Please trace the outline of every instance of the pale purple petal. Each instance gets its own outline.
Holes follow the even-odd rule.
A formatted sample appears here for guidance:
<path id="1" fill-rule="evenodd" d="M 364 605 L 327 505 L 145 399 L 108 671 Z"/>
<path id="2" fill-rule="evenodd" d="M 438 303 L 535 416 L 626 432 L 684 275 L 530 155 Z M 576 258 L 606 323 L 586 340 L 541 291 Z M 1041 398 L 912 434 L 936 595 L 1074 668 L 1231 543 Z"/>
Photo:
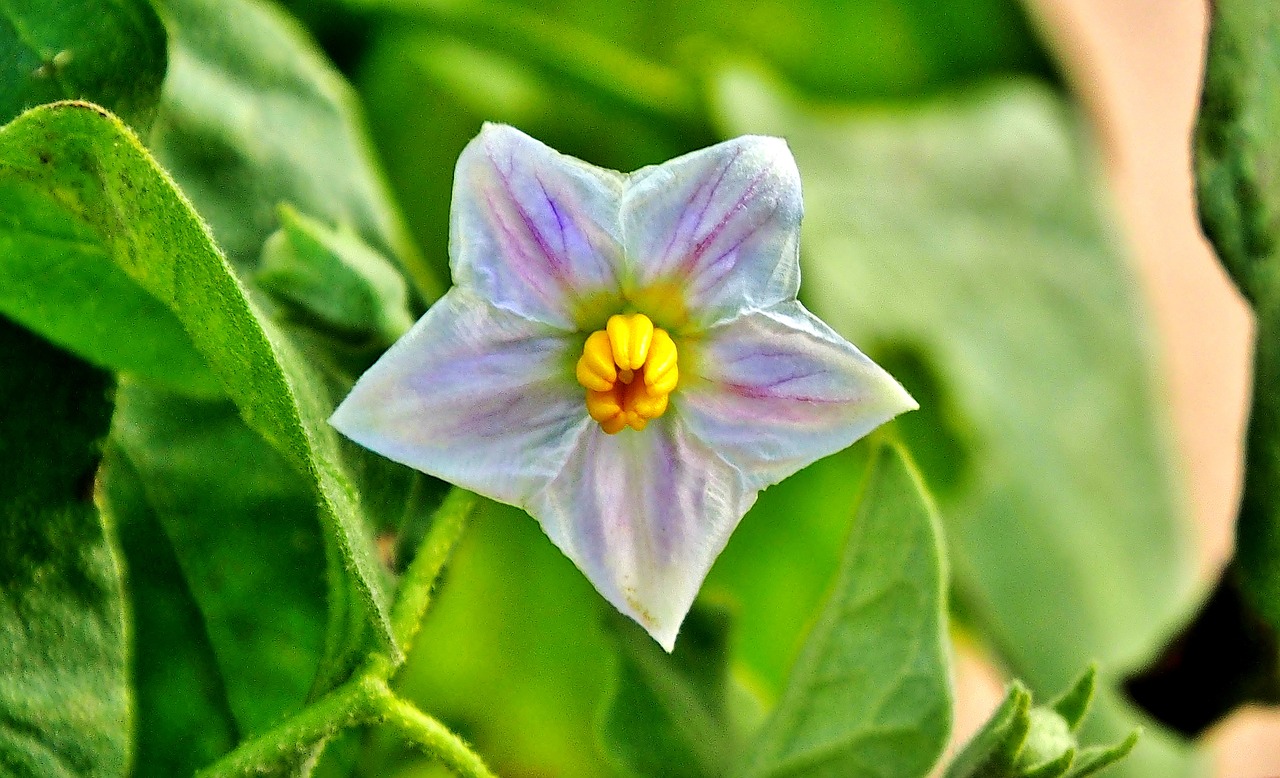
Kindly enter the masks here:
<path id="1" fill-rule="evenodd" d="M 803 208 L 798 170 L 785 142 L 777 137 L 743 136 L 634 173 L 621 200 L 622 222 L 629 267 L 636 288 L 669 283 L 683 289 L 691 317 L 704 327 L 747 310 L 765 308 L 795 297 L 799 286 L 798 235 Z"/>
<path id="2" fill-rule="evenodd" d="M 697 374 L 679 391 L 678 406 L 692 433 L 742 471 L 754 490 L 778 482 L 808 464 L 843 449 L 898 414 L 919 407 L 907 392 L 885 371 L 795 301 L 745 315 L 708 331 L 698 353 Z"/>
<path id="3" fill-rule="evenodd" d="M 455 288 L 438 301 L 357 383 L 329 422 L 350 439 L 388 458 L 503 502 L 522 505 L 561 469 L 577 438 L 591 422 L 585 411 L 582 391 L 565 365 L 572 364 L 573 345 L 551 327 L 531 322 L 492 306 L 468 291 Z"/>
<path id="4" fill-rule="evenodd" d="M 629 430 L 610 436 L 596 428 L 585 434 L 560 473 L 528 508 L 550 537 L 619 611 L 637 621 L 668 651 L 672 650 L 680 626 L 712 564 L 743 515 L 755 500 L 756 491 L 746 487 L 740 473 L 682 428 L 677 417 L 669 412 L 639 433 Z"/>
<path id="5" fill-rule="evenodd" d="M 621 285 L 622 266 L 618 209 L 624 178 L 618 173 L 601 169 L 561 154 L 510 126 L 487 124 L 461 153 L 455 174 L 450 237 L 451 268 L 456 285 L 471 289 L 497 306 L 566 329 L 578 324 L 578 307 L 583 299 L 605 292 L 616 295 Z"/>

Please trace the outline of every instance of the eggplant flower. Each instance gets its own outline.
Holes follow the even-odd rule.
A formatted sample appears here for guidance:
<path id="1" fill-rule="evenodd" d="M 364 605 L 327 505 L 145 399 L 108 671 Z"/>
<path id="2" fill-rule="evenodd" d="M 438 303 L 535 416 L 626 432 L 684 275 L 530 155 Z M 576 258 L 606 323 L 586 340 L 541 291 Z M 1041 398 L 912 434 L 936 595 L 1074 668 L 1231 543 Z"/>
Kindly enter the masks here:
<path id="1" fill-rule="evenodd" d="M 454 285 L 359 381 L 330 421 L 343 434 L 383 456 L 528 512 L 610 603 L 643 626 L 668 651 L 710 567 L 762 489 L 848 445 L 916 403 L 892 377 L 798 303 L 798 246 L 802 207 L 799 173 L 783 139 L 745 136 L 625 175 L 562 155 L 512 127 L 488 124 L 463 152 L 456 167 L 449 251 Z"/>

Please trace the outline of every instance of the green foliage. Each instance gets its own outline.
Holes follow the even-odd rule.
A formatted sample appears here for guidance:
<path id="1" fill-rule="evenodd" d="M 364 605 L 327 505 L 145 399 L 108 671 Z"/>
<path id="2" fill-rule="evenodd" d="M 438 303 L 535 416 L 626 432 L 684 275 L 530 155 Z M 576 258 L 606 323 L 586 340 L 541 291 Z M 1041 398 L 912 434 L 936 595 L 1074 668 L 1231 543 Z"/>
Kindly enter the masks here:
<path id="1" fill-rule="evenodd" d="M 873 456 L 831 597 L 824 604 L 799 656 L 778 705 L 742 763 L 742 776 L 891 776 L 907 778 L 926 776 L 945 746 L 951 727 L 951 675 L 946 633 L 946 570 L 941 527 L 917 474 L 901 449 L 886 446 Z"/>
<path id="2" fill-rule="evenodd" d="M 805 182 L 805 293 L 816 312 L 873 354 L 908 352 L 948 387 L 946 425 L 902 428 L 913 447 L 981 452 L 932 470 L 948 521 L 959 600 L 1016 670 L 1036 689 L 1060 688 L 1079 664 L 1097 656 L 1114 666 L 1143 660 L 1186 605 L 1192 584 L 1188 540 L 1176 495 L 1169 442 L 1131 278 L 1100 215 L 1097 190 L 1069 117 L 1053 95 L 1025 83 L 991 87 L 917 108 L 839 113 L 803 106 L 744 71 L 731 71 L 721 80 L 720 101 L 725 131 L 774 133 L 788 138 Z M 898 370 L 897 375 L 912 391 L 919 375 Z M 1108 727 L 1127 731 L 1123 718 Z M 1154 755 L 1155 739 L 1141 749 Z"/>
<path id="3" fill-rule="evenodd" d="M 1139 731 L 1132 731 L 1127 737 L 1111 746 L 1080 747 L 1076 735 L 1090 706 L 1095 692 L 1096 670 L 1090 667 L 1053 705 L 1031 707 L 1031 693 L 1020 683 L 1013 682 L 1004 701 L 988 721 L 951 762 L 943 778 L 1083 778 L 1116 763 L 1130 752 L 1138 741 Z"/>
<path id="4" fill-rule="evenodd" d="M 464 5 L 433 0 L 344 0 L 350 7 L 391 11 L 457 31 L 469 39 L 515 36 L 531 38 L 533 52 L 519 52 L 528 60 L 538 61 L 548 52 L 566 49 L 560 60 L 585 50 L 599 72 L 608 72 L 620 57 L 615 47 L 589 45 L 594 40 L 607 40 L 656 64 L 692 67 L 708 45 L 729 48 L 768 61 L 792 80 L 817 93 L 838 97 L 877 98 L 925 93 L 990 72 L 1029 72 L 1047 76 L 1053 69 L 1032 31 L 1021 4 L 1008 0 L 965 0 L 940 6 L 927 0 L 860 0 L 841 2 L 834 0 L 772 1 L 740 6 L 720 2 L 669 3 L 651 0 L 621 4 L 600 0 L 567 4 L 542 0 Z M 626 88 L 639 99 L 648 94 L 664 94 L 669 101 L 677 90 L 636 83 Z M 488 16 L 487 29 L 473 28 L 467 19 Z M 590 40 L 571 33 L 575 28 L 591 34 Z"/>
<path id="5" fill-rule="evenodd" d="M 408 309 L 408 291 L 404 279 L 388 260 L 366 245 L 349 229 L 333 230 L 283 204 L 278 211 L 281 228 L 266 241 L 260 266 L 255 276 L 257 286 L 274 295 L 302 316 L 340 336 L 373 341 L 384 349 L 406 332 L 414 320 Z"/>
<path id="6" fill-rule="evenodd" d="M 56 3 L 6 2 L 0 10 L 0 123 L 6 123 L 28 107 L 64 99 L 88 99 L 103 105 L 136 128 L 145 130 L 151 123 L 166 67 L 165 33 L 161 21 L 147 0 L 60 0 Z"/>
<path id="7" fill-rule="evenodd" d="M 129 737 L 132 724 L 124 596 L 117 550 L 93 500 L 93 480 L 111 415 L 111 377 L 0 317 L 0 455 L 0 647 L 0 771 L 7 775 L 124 777 L 129 761 Z"/>
<path id="8" fill-rule="evenodd" d="M 71 102 L 32 110 L 6 127 L 0 135 L 0 204 L 22 203 L 25 207 L 0 227 L 0 233 L 19 257 L 32 230 L 22 215 L 40 214 L 42 228 L 51 223 L 96 247 L 97 261 L 113 264 L 122 275 L 163 306 L 180 325 L 250 426 L 274 446 L 294 469 L 307 478 L 321 502 L 330 576 L 326 677 L 336 677 L 348 669 L 365 639 L 363 623 L 393 655 L 398 653 L 390 634 L 385 574 L 377 561 L 357 495 L 342 468 L 335 432 L 324 421 L 331 407 L 316 377 L 283 336 L 256 311 L 197 216 L 129 130 L 100 108 Z M 123 316 L 105 324 L 144 340 L 149 330 L 133 330 L 136 321 Z M 96 298 L 86 296 L 72 312 L 87 320 L 104 312 L 92 310 Z M 40 273 L 14 280 L 38 290 Z M 101 361 L 111 354 L 92 353 L 94 342 L 88 337 L 82 345 Z"/>
<path id="9" fill-rule="evenodd" d="M 133 618 L 131 672 L 135 698 L 134 773 L 140 776 L 186 776 L 230 751 L 240 736 L 226 696 L 223 680 L 200 612 L 187 585 L 173 549 L 146 498 L 140 476 L 116 446 L 108 446 L 100 474 L 101 503 L 119 537 L 120 546 L 127 564 L 126 581 Z"/>
<path id="10" fill-rule="evenodd" d="M 602 736 L 608 752 L 627 773 L 642 776 L 669 776 L 673 778 L 705 778 L 723 775 L 741 744 L 731 708 L 735 688 L 730 675 L 729 611 L 699 604 L 687 616 L 674 652 L 668 655 L 637 625 L 616 614 L 610 616 L 610 633 L 619 656 L 613 691 L 605 707 L 601 724 Z"/>
<path id="11" fill-rule="evenodd" d="M 240 732 L 252 735 L 304 705 L 323 651 L 326 604 L 323 540 L 314 497 L 305 480 L 242 421 L 233 404 L 185 399 L 126 383 L 121 386 L 112 438 L 141 481 L 144 494 L 139 510 L 151 512 L 174 549 L 181 571 L 202 618 L 225 691 Z"/>
<path id="12" fill-rule="evenodd" d="M 421 295 L 432 300 L 444 289 L 440 279 L 424 268 L 387 193 L 365 139 L 360 114 L 347 84 L 294 21 L 273 6 L 256 0 L 165 0 L 173 55 L 151 144 L 158 160 L 174 177 L 209 224 L 232 265 L 242 272 L 257 265 L 263 244 L 276 227 L 275 207 L 285 201 L 314 219 L 352 231 L 374 249 L 405 267 Z"/>
<path id="13" fill-rule="evenodd" d="M 946 642 L 946 574 L 939 523 L 914 469 L 900 449 L 886 446 L 873 454 L 833 590 L 803 648 L 775 711 L 757 735 L 750 711 L 741 713 L 743 692 L 733 683 L 729 667 L 728 612 L 703 605 L 691 613 L 672 656 L 666 655 L 633 624 L 610 621 L 620 663 L 602 721 L 603 737 L 612 755 L 630 774 L 700 776 L 860 775 L 905 777 L 926 775 L 947 741 L 951 721 L 950 663 Z"/>
<path id="14" fill-rule="evenodd" d="M 1280 481 L 1280 49 L 1280 7 L 1264 0 L 1223 0 L 1214 4 L 1201 110 L 1195 133 L 1195 163 L 1201 221 L 1223 264 L 1255 311 L 1256 347 L 1253 374 L 1254 390 L 1246 446 L 1246 473 L 1238 521 L 1235 565 L 1242 587 L 1273 630 L 1280 630 Z"/>

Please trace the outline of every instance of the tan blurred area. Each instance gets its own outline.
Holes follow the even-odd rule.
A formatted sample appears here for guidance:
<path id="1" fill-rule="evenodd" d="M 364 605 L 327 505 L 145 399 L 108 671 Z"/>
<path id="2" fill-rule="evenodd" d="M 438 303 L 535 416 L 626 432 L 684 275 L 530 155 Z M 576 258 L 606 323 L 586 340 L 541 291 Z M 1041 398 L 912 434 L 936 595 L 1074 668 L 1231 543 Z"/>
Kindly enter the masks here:
<path id="1" fill-rule="evenodd" d="M 1103 144 L 1106 168 L 1161 340 L 1162 358 L 1177 439 L 1189 489 L 1187 497 L 1195 522 L 1200 575 L 1207 584 L 1230 556 L 1241 471 L 1241 445 L 1248 392 L 1252 331 L 1249 311 L 1220 267 L 1199 230 L 1194 204 L 1189 145 L 1199 92 L 1207 22 L 1207 0 L 1029 0 L 1029 5 L 1095 123 Z M 1280 775 L 1280 709 L 1240 710 L 1205 737 L 1214 758 L 1216 778 L 1272 778 Z M 957 668 L 961 709 L 957 713 L 957 736 L 968 737 L 1000 699 L 1001 680 L 987 664 L 962 649 Z"/>

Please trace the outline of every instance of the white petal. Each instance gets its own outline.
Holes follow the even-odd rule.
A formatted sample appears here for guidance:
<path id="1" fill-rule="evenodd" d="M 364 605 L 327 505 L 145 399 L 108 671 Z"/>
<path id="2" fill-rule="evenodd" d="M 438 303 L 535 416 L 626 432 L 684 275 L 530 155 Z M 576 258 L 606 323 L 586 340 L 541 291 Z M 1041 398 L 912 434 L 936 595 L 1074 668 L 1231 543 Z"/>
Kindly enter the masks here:
<path id="1" fill-rule="evenodd" d="M 546 323 L 572 329 L 580 301 L 604 291 L 615 294 L 621 285 L 622 266 L 618 210 L 624 177 L 564 155 L 509 126 L 487 124 L 462 152 L 456 168 L 451 217 L 450 254 L 454 284 L 469 288 L 497 306 Z"/>
<path id="2" fill-rule="evenodd" d="M 747 310 L 764 308 L 795 297 L 799 286 L 798 235 L 803 210 L 799 174 L 785 140 L 746 135 L 634 173 L 622 198 L 622 222 L 630 272 L 637 288 L 670 282 L 684 289 L 692 317 L 704 327 Z"/>
<path id="3" fill-rule="evenodd" d="M 808 464 L 843 449 L 898 414 L 919 407 L 907 392 L 885 371 L 795 301 L 751 313 L 707 331 L 696 361 L 697 372 L 673 399 L 694 434 L 744 472 L 753 489 L 759 489 L 779 481 Z"/>
<path id="4" fill-rule="evenodd" d="M 710 568 L 743 515 L 755 500 L 756 492 L 745 487 L 741 474 L 685 430 L 670 411 L 639 433 L 629 429 L 610 437 L 596 427 L 584 435 L 561 473 L 529 507 L 548 535 L 618 610 L 638 622 L 668 651 L 672 650 L 680 626 Z"/>
<path id="5" fill-rule="evenodd" d="M 438 301 L 358 382 L 330 419 L 331 424 L 354 441 L 384 456 L 502 502 L 522 505 L 561 469 L 576 440 L 591 421 L 586 415 L 582 389 L 574 382 L 571 370 L 573 345 L 552 328 L 532 322 L 492 306 L 466 291 L 455 288 Z"/>

